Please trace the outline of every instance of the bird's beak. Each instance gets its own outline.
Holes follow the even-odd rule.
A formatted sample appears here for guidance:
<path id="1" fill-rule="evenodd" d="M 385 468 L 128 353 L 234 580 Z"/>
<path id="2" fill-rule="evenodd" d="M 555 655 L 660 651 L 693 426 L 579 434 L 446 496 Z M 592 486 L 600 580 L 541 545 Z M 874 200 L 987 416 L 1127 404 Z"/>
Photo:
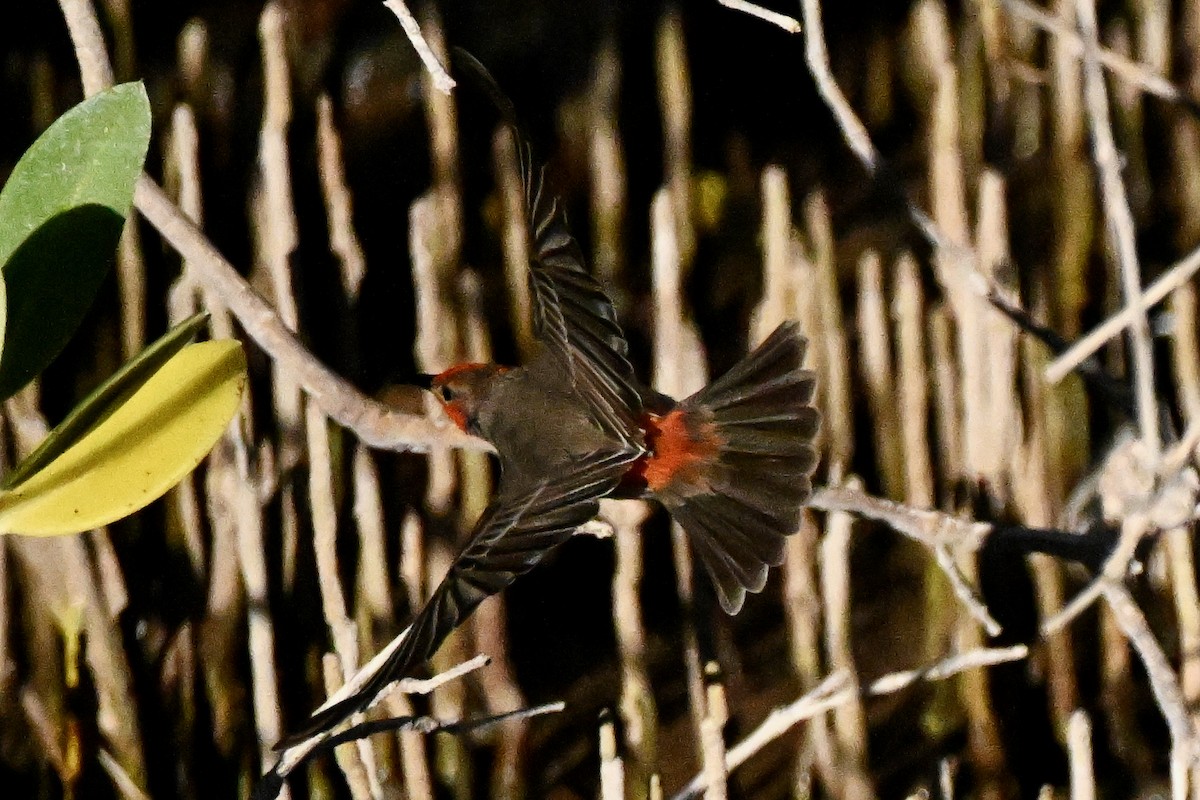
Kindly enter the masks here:
<path id="1" fill-rule="evenodd" d="M 428 390 L 432 390 L 432 381 L 436 376 L 429 374 L 422 374 L 424 373 L 416 375 L 413 382 L 417 387 Z"/>

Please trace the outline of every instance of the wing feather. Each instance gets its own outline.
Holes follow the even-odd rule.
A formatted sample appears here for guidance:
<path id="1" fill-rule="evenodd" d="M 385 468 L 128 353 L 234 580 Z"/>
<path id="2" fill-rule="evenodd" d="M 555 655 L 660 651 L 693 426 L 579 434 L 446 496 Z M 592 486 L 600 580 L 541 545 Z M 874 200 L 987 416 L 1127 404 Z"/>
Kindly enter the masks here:
<path id="1" fill-rule="evenodd" d="M 552 480 L 510 489 L 501 483 L 501 490 L 477 523 L 472 538 L 413 621 L 407 635 L 385 663 L 355 693 L 314 714 L 302 731 L 281 741 L 275 748 L 283 749 L 333 727 L 370 704 L 377 694 L 392 681 L 409 676 L 433 655 L 447 636 L 458 627 L 484 599 L 502 590 L 533 567 L 597 513 L 600 499 L 612 492 L 638 451 L 620 447 L 581 459 L 578 468 Z"/>

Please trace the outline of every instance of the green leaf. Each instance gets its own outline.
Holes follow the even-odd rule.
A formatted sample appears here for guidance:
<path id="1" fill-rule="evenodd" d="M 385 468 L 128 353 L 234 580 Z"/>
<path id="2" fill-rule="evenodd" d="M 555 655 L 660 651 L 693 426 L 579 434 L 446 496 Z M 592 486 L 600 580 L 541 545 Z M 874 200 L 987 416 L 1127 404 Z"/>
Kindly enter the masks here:
<path id="1" fill-rule="evenodd" d="M 101 422 L 136 391 L 199 332 L 208 319 L 207 313 L 199 313 L 179 324 L 120 368 L 117 372 L 80 402 L 48 435 L 38 447 L 5 476 L 0 488 L 8 489 L 24 480 L 78 441 L 82 436 Z"/>
<path id="2" fill-rule="evenodd" d="M 135 183 L 142 170 L 150 135 L 151 117 L 148 99 L 141 83 L 124 84 L 89 98 L 56 120 L 22 156 L 0 194 L 0 266 L 7 292 L 6 327 L 0 336 L 4 349 L 0 358 L 0 400 L 12 395 L 40 373 L 60 352 L 81 321 L 111 265 L 125 219 L 131 207 Z"/>
<path id="3" fill-rule="evenodd" d="M 0 495 L 0 532 L 45 536 L 75 533 L 104 525 L 130 514 L 161 496 L 201 462 L 236 412 L 246 378 L 246 358 L 239 343 L 230 339 L 189 345 L 180 350 L 123 403 L 54 460 Z"/>

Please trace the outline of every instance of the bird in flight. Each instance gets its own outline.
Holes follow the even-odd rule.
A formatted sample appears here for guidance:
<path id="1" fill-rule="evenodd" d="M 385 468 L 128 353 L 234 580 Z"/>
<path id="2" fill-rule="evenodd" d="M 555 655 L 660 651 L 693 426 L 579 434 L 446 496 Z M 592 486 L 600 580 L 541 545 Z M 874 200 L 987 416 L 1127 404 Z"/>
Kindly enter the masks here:
<path id="1" fill-rule="evenodd" d="M 747 593 L 763 590 L 769 567 L 782 563 L 785 537 L 798 530 L 802 506 L 810 496 L 819 416 L 813 405 L 815 375 L 803 367 L 805 341 L 796 322 L 786 322 L 725 375 L 680 402 L 643 386 L 636 378 L 627 356 L 628 347 L 609 297 L 585 268 L 580 247 L 569 231 L 559 201 L 544 186 L 544 167 L 535 167 L 528 142 L 520 134 L 511 105 L 479 63 L 463 55 L 505 117 L 519 152 L 531 251 L 529 274 L 536 351 L 525 365 L 513 367 L 474 363 L 457 365 L 425 381 L 450 419 L 462 430 L 491 442 L 499 457 L 499 486 L 463 550 L 413 621 L 406 635 L 385 663 L 354 693 L 315 712 L 301 731 L 277 744 L 279 750 L 331 729 L 371 703 L 389 683 L 414 673 L 486 597 L 496 594 L 532 568 L 598 513 L 600 498 L 648 498 L 660 502 L 686 532 L 727 613 L 737 614 Z"/>

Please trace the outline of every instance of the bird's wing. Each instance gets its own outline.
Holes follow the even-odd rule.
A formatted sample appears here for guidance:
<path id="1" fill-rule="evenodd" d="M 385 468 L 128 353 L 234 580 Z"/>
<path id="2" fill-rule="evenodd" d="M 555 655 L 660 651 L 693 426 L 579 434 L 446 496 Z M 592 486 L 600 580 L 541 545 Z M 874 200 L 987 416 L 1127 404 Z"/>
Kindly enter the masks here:
<path id="1" fill-rule="evenodd" d="M 533 333 L 543 347 L 536 359 L 551 359 L 592 408 L 599 423 L 625 441 L 641 443 L 639 420 L 642 408 L 632 368 L 628 360 L 628 347 L 611 301 L 597 281 L 585 269 L 581 249 L 569 231 L 559 199 L 546 189 L 544 167 L 535 164 L 530 143 L 522 134 L 513 105 L 484 66 L 464 50 L 455 47 L 454 62 L 473 76 L 498 108 L 512 134 L 518 152 L 531 250 L 529 278 L 532 298 Z"/>
<path id="2" fill-rule="evenodd" d="M 575 469 L 539 483 L 510 488 L 501 485 L 499 493 L 477 523 L 471 539 L 415 619 L 401 643 L 383 665 L 355 693 L 314 714 L 302 731 L 281 741 L 275 749 L 284 749 L 337 725 L 366 706 L 392 681 L 409 676 L 434 654 L 444 639 L 457 628 L 484 599 L 498 592 L 534 566 L 598 512 L 599 499 L 611 493 L 639 452 L 633 448 L 617 448 L 583 457 Z"/>
<path id="3" fill-rule="evenodd" d="M 602 424 L 611 431 L 635 437 L 642 406 L 628 356 L 628 347 L 612 304 L 598 282 L 585 269 L 580 247 L 569 231 L 560 202 L 545 186 L 544 167 L 534 168 L 528 144 L 517 134 L 531 246 L 530 284 L 532 298 L 534 335 L 544 346 L 542 357 L 553 358 L 595 411 Z"/>

